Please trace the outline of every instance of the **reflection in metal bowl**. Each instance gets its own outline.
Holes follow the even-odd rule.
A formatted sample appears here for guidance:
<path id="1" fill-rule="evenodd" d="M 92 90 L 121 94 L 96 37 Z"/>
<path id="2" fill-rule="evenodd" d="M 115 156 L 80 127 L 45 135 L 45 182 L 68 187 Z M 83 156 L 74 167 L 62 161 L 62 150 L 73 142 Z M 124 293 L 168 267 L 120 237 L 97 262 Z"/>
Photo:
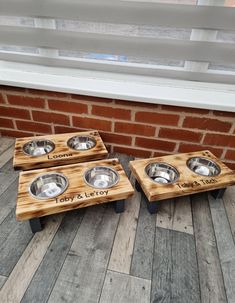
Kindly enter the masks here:
<path id="1" fill-rule="evenodd" d="M 86 171 L 84 175 L 84 179 L 87 184 L 95 188 L 101 188 L 106 189 L 104 188 L 109 188 L 117 184 L 119 180 L 119 175 L 116 171 L 109 167 L 103 166 L 96 166 Z"/>
<path id="2" fill-rule="evenodd" d="M 74 136 L 68 140 L 67 145 L 71 148 L 75 150 L 82 151 L 92 149 L 96 144 L 96 140 L 93 138 L 89 136 Z"/>
<path id="3" fill-rule="evenodd" d="M 169 184 L 175 182 L 179 177 L 179 173 L 176 168 L 175 168 L 169 164 L 161 162 L 157 162 L 159 163 L 152 163 L 146 166 L 145 170 L 147 175 L 151 178 L 154 182 L 164 184 Z"/>
<path id="4" fill-rule="evenodd" d="M 28 141 L 25 145 L 24 143 L 23 149 L 24 153 L 30 156 L 31 156 L 35 157 L 44 155 L 49 153 L 54 150 L 55 146 L 53 142 L 49 140 L 34 140 L 29 142 Z"/>
<path id="5" fill-rule="evenodd" d="M 61 174 L 57 173 L 50 173 L 39 176 L 30 184 L 29 190 L 30 194 L 35 198 L 40 200 L 43 199 L 53 198 L 58 196 L 64 192 L 67 188 L 69 183 L 67 177 Z"/>
<path id="6" fill-rule="evenodd" d="M 221 170 L 219 166 L 213 161 L 209 159 L 201 157 L 193 157 L 187 161 L 187 164 L 188 168 L 194 172 L 199 175 L 206 176 L 215 176 L 219 174 L 220 174 Z"/>

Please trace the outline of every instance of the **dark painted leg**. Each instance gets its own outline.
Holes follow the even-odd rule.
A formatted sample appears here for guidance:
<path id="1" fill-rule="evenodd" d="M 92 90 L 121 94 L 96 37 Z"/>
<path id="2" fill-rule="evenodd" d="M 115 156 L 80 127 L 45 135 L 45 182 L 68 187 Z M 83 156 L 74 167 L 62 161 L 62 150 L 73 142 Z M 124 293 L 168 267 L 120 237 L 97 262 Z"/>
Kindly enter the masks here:
<path id="1" fill-rule="evenodd" d="M 135 183 L 135 187 L 138 192 L 141 192 L 142 190 L 141 186 L 140 185 L 136 179 Z"/>
<path id="2" fill-rule="evenodd" d="M 157 207 L 158 203 L 156 202 L 149 202 L 147 198 L 144 200 L 146 200 L 147 208 L 150 214 L 154 214 L 157 213 Z"/>
<path id="3" fill-rule="evenodd" d="M 219 189 L 211 191 L 211 195 L 216 199 L 218 199 L 222 198 L 226 189 L 227 188 L 221 188 L 223 189 Z"/>
<path id="4" fill-rule="evenodd" d="M 42 230 L 42 226 L 40 218 L 32 218 L 34 219 L 30 219 L 29 221 L 32 232 L 34 233 L 38 232 Z"/>
<path id="5" fill-rule="evenodd" d="M 120 213 L 124 212 L 125 208 L 125 200 L 119 200 L 114 202 L 115 211 L 116 213 Z"/>

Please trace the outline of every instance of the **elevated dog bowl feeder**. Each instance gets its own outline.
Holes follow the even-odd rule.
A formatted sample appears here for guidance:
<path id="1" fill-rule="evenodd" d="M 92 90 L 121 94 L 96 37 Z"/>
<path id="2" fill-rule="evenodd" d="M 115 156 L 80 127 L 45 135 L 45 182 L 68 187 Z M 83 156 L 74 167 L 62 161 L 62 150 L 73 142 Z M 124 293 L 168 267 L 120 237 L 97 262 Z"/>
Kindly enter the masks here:
<path id="1" fill-rule="evenodd" d="M 235 184 L 235 173 L 230 169 L 210 152 L 206 150 L 198 152 L 172 155 L 161 157 L 131 161 L 130 164 L 130 168 L 136 179 L 136 187 L 138 191 L 142 191 L 145 195 L 147 199 L 147 205 L 150 213 L 153 213 L 157 211 L 157 201 L 200 192 L 210 191 L 215 198 L 221 198 L 224 192 L 226 187 Z"/>
<path id="2" fill-rule="evenodd" d="M 64 165 L 95 160 L 106 158 L 108 153 L 102 140 L 98 132 L 96 131 L 89 131 L 85 132 L 71 133 L 34 137 L 20 138 L 16 140 L 13 164 L 15 169 L 29 170 L 30 169 Z"/>
<path id="3" fill-rule="evenodd" d="M 121 165 L 117 159 L 109 159 L 68 165 L 21 172 L 20 174 L 16 213 L 17 220 L 30 220 L 31 227 L 33 232 L 41 230 L 40 217 L 71 210 L 79 208 L 87 207 L 92 205 L 110 202 L 114 202 L 116 212 L 120 212 L 124 211 L 124 200 L 133 195 L 134 190 Z"/>

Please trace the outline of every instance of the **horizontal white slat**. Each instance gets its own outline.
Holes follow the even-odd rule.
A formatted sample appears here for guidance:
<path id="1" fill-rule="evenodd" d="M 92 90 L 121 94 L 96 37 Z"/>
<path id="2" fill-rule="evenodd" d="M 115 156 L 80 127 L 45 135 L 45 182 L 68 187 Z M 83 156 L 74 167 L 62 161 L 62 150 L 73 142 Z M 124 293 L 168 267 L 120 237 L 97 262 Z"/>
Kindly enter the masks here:
<path id="1" fill-rule="evenodd" d="M 0 84 L 31 88 L 48 90 L 64 92 L 117 99 L 121 99 L 161 104 L 166 104 L 190 107 L 199 108 L 204 108 L 231 111 L 235 112 L 235 106 L 234 99 L 235 93 L 234 86 L 228 85 L 192 82 L 188 81 L 169 80 L 165 80 L 153 77 L 134 76 L 130 78 L 129 75 L 96 72 L 92 71 L 74 71 L 71 69 L 63 69 L 44 67 L 43 66 L 19 64 L 15 63 L 0 62 Z"/>
<path id="2" fill-rule="evenodd" d="M 209 70 L 206 72 L 198 72 L 188 71 L 181 67 L 162 66 L 143 64 L 138 64 L 123 62 L 124 63 L 118 62 L 100 60 L 88 59 L 82 59 L 59 57 L 52 57 L 36 55 L 31 55 L 22 53 L 8 52 L 0 51 L 0 60 L 20 62 L 30 64 L 37 64 L 46 66 L 59 67 L 88 70 L 119 73 L 139 75 L 147 76 L 162 77 L 185 80 L 196 81 L 210 82 L 230 84 L 235 84 L 235 73 Z"/>
<path id="3" fill-rule="evenodd" d="M 230 30 L 235 30 L 235 8 L 231 8 L 214 6 L 197 6 L 191 5 L 148 3 L 131 2 L 99 0 L 94 1 L 90 0 L 48 0 L 44 1 L 24 0 L 1 0 L 0 5 L 0 15 L 22 16 L 43 17 L 69 19 L 74 19 L 84 21 L 130 24 L 151 25 L 176 27 L 191 28 L 217 29 Z"/>
<path id="4" fill-rule="evenodd" d="M 159 39 L 143 37 L 134 37 L 102 34 L 84 33 L 47 29 L 21 27 L 7 26 L 0 26 L 0 40 L 2 44 L 37 47 L 42 48 L 50 48 L 107 54 L 133 56 L 152 58 L 163 58 L 180 60 L 203 61 L 209 61 L 232 64 L 235 63 L 235 44 L 229 43 L 210 42 L 204 41 L 192 41 L 172 39 Z"/>

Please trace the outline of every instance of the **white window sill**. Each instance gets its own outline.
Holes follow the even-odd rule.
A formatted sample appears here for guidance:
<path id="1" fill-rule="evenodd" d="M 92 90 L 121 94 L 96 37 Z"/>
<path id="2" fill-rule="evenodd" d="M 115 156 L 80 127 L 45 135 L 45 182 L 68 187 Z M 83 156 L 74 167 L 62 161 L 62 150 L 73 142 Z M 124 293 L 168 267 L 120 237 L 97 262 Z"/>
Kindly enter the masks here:
<path id="1" fill-rule="evenodd" d="M 60 68 L 56 68 L 27 64 L 0 61 L 0 84 L 21 87 L 63 92 L 109 98 L 151 103 L 209 109 L 235 112 L 235 89 L 234 85 L 206 83 L 187 81 L 139 76 L 101 72 Z"/>

